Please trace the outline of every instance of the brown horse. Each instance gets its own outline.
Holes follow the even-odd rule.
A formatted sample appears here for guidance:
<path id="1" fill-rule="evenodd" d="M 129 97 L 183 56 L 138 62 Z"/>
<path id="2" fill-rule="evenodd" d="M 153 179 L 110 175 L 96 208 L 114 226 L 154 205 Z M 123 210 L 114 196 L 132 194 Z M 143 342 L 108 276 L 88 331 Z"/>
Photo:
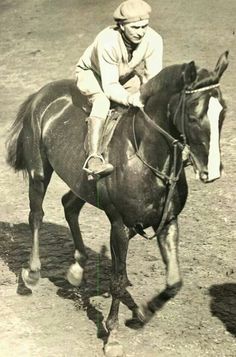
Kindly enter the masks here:
<path id="1" fill-rule="evenodd" d="M 50 83 L 28 98 L 21 106 L 8 141 L 8 163 L 16 170 L 28 171 L 30 208 L 29 221 L 33 237 L 33 245 L 28 269 L 23 270 L 22 276 L 27 286 L 36 285 L 40 277 L 39 232 L 43 216 L 42 204 L 53 170 L 67 183 L 71 190 L 62 199 L 66 219 L 70 227 L 75 246 L 75 261 L 68 273 L 68 280 L 75 285 L 80 285 L 82 273 L 87 257 L 78 222 L 78 217 L 82 207 L 87 202 L 104 210 L 111 223 L 110 243 L 112 259 L 112 271 L 111 288 L 112 302 L 106 325 L 109 335 L 107 348 L 111 348 L 111 340 L 118 322 L 119 303 L 128 295 L 134 319 L 145 322 L 156 309 L 155 301 L 148 306 L 146 313 L 141 312 L 126 289 L 129 284 L 126 269 L 126 261 L 129 239 L 137 233 L 147 237 L 143 229 L 153 226 L 167 273 L 167 286 L 163 296 L 168 298 L 174 296 L 181 286 L 181 279 L 178 258 L 178 216 L 185 204 L 187 197 L 187 185 L 183 161 L 183 152 L 188 148 L 192 164 L 201 181 L 205 183 L 220 177 L 221 166 L 219 137 L 225 110 L 225 106 L 218 82 L 228 65 L 228 52 L 224 52 L 220 57 L 214 70 L 210 71 L 196 67 L 194 62 L 166 67 L 160 73 L 141 88 L 142 97 L 145 104 L 144 111 L 131 107 L 123 114 L 105 153 L 115 168 L 114 172 L 108 177 L 95 181 L 89 181 L 87 175 L 82 168 L 86 157 L 84 143 L 87 130 L 84 112 L 81 107 L 82 99 L 73 81 L 63 80 Z"/>

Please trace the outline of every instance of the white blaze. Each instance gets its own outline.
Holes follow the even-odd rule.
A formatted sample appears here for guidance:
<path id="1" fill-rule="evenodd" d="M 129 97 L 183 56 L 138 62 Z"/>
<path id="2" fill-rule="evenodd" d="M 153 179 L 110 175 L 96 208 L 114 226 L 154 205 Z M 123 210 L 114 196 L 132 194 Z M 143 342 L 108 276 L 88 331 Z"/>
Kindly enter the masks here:
<path id="1" fill-rule="evenodd" d="M 209 105 L 207 114 L 210 124 L 210 143 L 208 161 L 208 181 L 210 181 L 216 179 L 220 177 L 220 156 L 219 133 L 219 115 L 223 107 L 222 106 L 219 102 L 219 100 L 214 97 L 211 97 L 209 101 Z"/>

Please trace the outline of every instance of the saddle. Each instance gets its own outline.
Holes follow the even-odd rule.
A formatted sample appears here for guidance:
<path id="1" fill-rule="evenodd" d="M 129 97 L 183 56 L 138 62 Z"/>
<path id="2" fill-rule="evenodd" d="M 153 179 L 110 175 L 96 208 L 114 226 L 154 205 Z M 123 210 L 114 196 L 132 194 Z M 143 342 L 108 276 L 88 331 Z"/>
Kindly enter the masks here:
<path id="1" fill-rule="evenodd" d="M 105 122 L 102 137 L 100 146 L 100 150 L 101 154 L 105 153 L 109 144 L 111 140 L 116 127 L 120 121 L 123 114 L 127 112 L 128 108 L 121 106 L 116 103 L 112 103 L 111 105 L 111 109 L 110 109 Z M 89 116 L 91 109 L 91 105 L 90 107 L 89 102 L 85 107 L 85 104 L 82 108 Z M 84 148 L 87 153 L 88 151 L 88 135 L 86 135 L 84 143 Z"/>

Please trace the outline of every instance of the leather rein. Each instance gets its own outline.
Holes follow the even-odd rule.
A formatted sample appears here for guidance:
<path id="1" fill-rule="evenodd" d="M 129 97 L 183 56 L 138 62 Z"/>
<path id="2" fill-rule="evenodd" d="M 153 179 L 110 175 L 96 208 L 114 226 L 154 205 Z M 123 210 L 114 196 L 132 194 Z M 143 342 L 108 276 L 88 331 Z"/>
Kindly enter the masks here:
<path id="1" fill-rule="evenodd" d="M 181 112 L 181 117 L 180 126 L 181 136 L 182 142 L 175 138 L 153 121 L 144 110 L 145 109 L 141 108 L 140 109 L 147 122 L 161 133 L 173 147 L 173 162 L 170 175 L 168 175 L 155 168 L 146 162 L 144 158 L 140 155 L 135 132 L 135 122 L 136 114 L 133 115 L 133 131 L 134 143 L 136 152 L 135 153 L 138 158 L 142 161 L 142 163 L 152 171 L 156 177 L 160 178 L 165 183 L 168 188 L 168 193 L 166 198 L 161 220 L 154 234 L 150 236 L 144 231 L 142 225 L 138 224 L 134 227 L 135 231 L 146 239 L 151 240 L 156 237 L 162 230 L 166 222 L 170 204 L 174 193 L 175 187 L 179 179 L 184 166 L 183 159 L 182 157 L 179 168 L 177 168 L 178 160 L 178 149 L 180 149 L 182 155 L 184 150 L 188 150 L 188 155 L 191 161 L 191 153 L 187 144 L 185 132 L 185 105 L 186 101 L 185 99 L 186 95 L 204 91 L 210 90 L 214 88 L 219 87 L 219 83 L 192 90 L 184 88 L 181 94 L 179 102 L 173 118 L 173 123 L 176 124 L 177 115 L 180 110 Z"/>

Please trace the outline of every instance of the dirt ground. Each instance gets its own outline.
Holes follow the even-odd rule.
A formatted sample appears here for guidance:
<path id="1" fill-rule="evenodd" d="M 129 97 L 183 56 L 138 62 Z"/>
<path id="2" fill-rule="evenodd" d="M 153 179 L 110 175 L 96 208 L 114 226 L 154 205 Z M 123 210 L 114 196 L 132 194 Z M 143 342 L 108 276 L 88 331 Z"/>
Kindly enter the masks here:
<path id="1" fill-rule="evenodd" d="M 74 288 L 65 281 L 65 272 L 72 261 L 73 245 L 64 217 L 60 199 L 67 189 L 66 185 L 55 176 L 52 181 L 44 205 L 45 217 L 41 240 L 42 276 L 39 286 L 31 293 L 22 288 L 19 279 L 21 268 L 28 260 L 31 242 L 28 219 L 27 181 L 6 166 L 4 143 L 7 130 L 14 119 L 19 106 L 27 96 L 49 81 L 61 78 L 73 78 L 76 61 L 97 32 L 112 22 L 111 14 L 120 1 L 112 0 L 0 0 L 0 181 L 1 185 L 0 220 L 0 357 L 87 357 L 102 356 L 103 341 L 100 337 L 101 321 L 106 318 L 111 303 L 108 293 L 110 260 L 109 243 L 109 225 L 104 213 L 88 205 L 82 211 L 81 225 L 90 259 L 85 272 L 87 283 L 83 289 Z M 165 46 L 164 64 L 182 63 L 194 59 L 199 66 L 213 69 L 220 54 L 226 49 L 230 49 L 230 65 L 222 79 L 222 91 L 227 102 L 228 110 L 222 134 L 222 156 L 226 174 L 213 184 L 205 185 L 195 180 L 191 167 L 187 171 L 190 192 L 186 207 L 180 217 L 180 256 L 184 285 L 178 296 L 166 304 L 143 329 L 136 331 L 125 326 L 125 320 L 131 317 L 129 310 L 122 304 L 120 314 L 120 340 L 124 346 L 127 357 L 175 357 L 236 356 L 236 272 L 235 251 L 236 245 L 235 212 L 236 142 L 234 114 L 236 110 L 235 89 L 236 75 L 235 0 L 178 0 L 148 0 L 153 8 L 151 25 L 163 35 Z M 165 282 L 165 272 L 155 241 L 147 242 L 141 237 L 131 240 L 128 261 L 128 273 L 133 285 L 130 290 L 137 302 L 143 304 L 163 289 Z"/>

